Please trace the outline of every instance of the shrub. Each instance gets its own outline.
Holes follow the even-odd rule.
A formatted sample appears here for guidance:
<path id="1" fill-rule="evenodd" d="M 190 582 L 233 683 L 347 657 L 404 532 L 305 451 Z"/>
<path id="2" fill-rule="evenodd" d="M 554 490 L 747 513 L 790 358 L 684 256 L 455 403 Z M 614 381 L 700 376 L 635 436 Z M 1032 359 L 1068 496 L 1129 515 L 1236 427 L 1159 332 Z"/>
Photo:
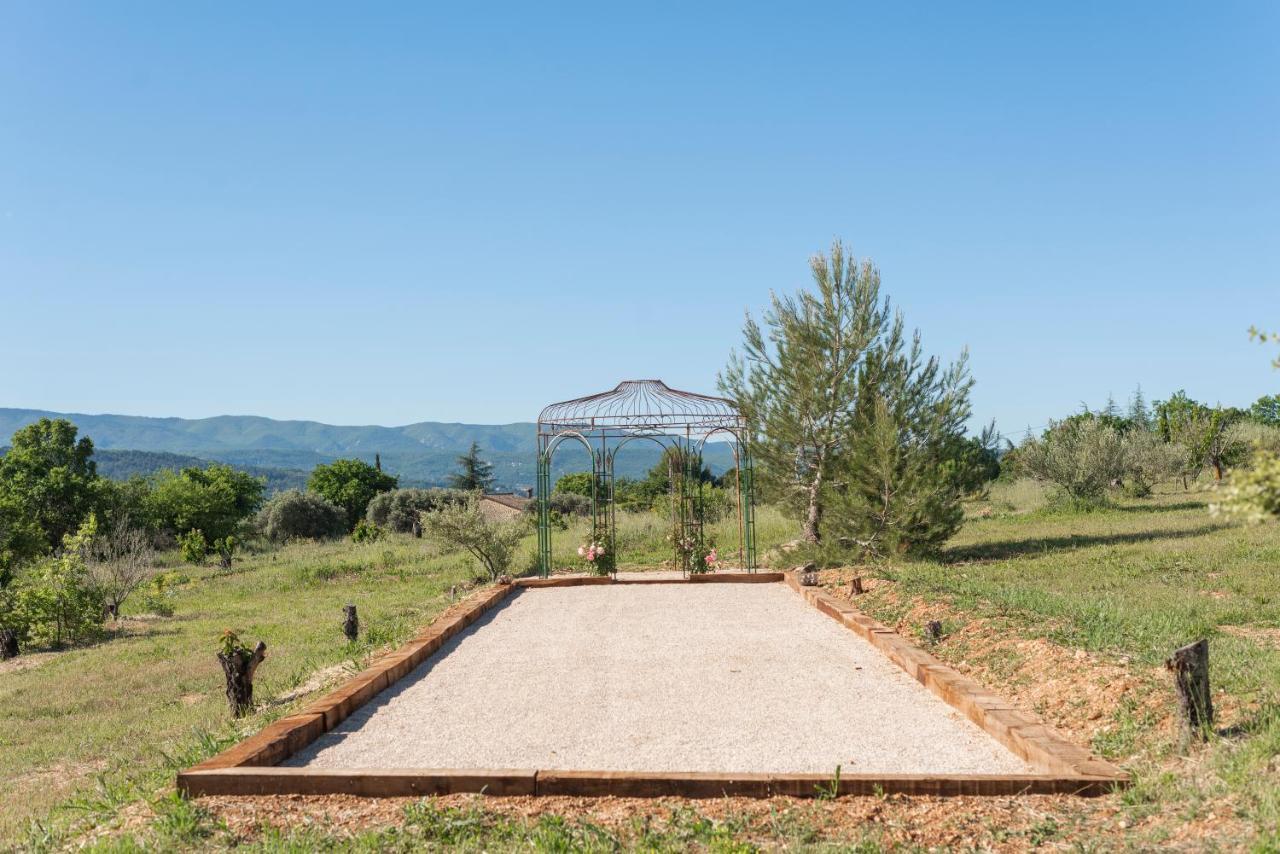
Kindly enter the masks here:
<path id="1" fill-rule="evenodd" d="M 1182 471 L 1187 455 L 1186 449 L 1179 444 L 1164 442 L 1158 434 L 1148 431 L 1130 431 L 1122 436 L 1125 491 L 1136 497 L 1145 497 L 1151 494 L 1152 488 L 1155 484 L 1177 476 Z"/>
<path id="2" fill-rule="evenodd" d="M 160 527 L 178 534 L 198 530 L 208 540 L 219 540 L 233 534 L 243 520 L 253 515 L 261 504 L 265 481 L 226 465 L 214 463 L 203 469 L 187 468 L 178 473 L 166 470 L 158 475 L 155 487 L 147 499 L 150 514 Z"/>
<path id="3" fill-rule="evenodd" d="M 375 542 L 381 539 L 385 534 L 385 529 L 375 524 L 370 523 L 363 519 L 359 520 L 351 534 L 351 538 L 353 542 L 358 543 Z"/>
<path id="4" fill-rule="evenodd" d="M 1280 426 L 1254 421 L 1238 421 L 1227 428 L 1228 441 L 1234 445 L 1242 446 L 1247 449 L 1245 456 L 1249 457 L 1260 450 L 1273 454 L 1280 453 Z"/>
<path id="5" fill-rule="evenodd" d="M 354 530 L 358 521 L 362 520 L 370 502 L 376 495 L 397 488 L 397 479 L 358 459 L 339 459 L 329 464 L 316 466 L 309 477 L 308 488 L 346 510 L 348 530 Z"/>
<path id="6" fill-rule="evenodd" d="M 1018 464 L 1032 478 L 1056 484 L 1072 501 L 1097 502 L 1104 500 L 1108 487 L 1122 479 L 1125 473 L 1125 449 L 1121 434 L 1113 427 L 1091 418 L 1074 418 L 1067 421 L 1052 423 L 1041 438 L 1029 438 L 1019 447 Z"/>
<path id="7" fill-rule="evenodd" d="M 1280 518 L 1280 454 L 1260 450 L 1255 456 L 1253 468 L 1234 471 L 1229 483 L 1223 491 L 1223 500 L 1210 505 L 1210 511 L 1215 515 L 1241 518 L 1250 523 L 1259 523 L 1269 519 Z"/>
<path id="8" fill-rule="evenodd" d="M 347 518 L 345 509 L 331 502 L 317 493 L 300 491 L 295 489 L 279 493 L 269 500 L 259 513 L 258 522 L 263 534 L 272 541 L 279 542 L 297 538 L 310 539 L 334 538 L 342 536 L 347 531 Z"/>
<path id="9" fill-rule="evenodd" d="M 480 562 L 490 580 L 495 580 L 507 573 L 516 548 L 524 534 L 524 527 L 518 523 L 491 520 L 483 513 L 475 496 L 469 496 L 465 502 L 448 504 L 422 516 L 424 529 L 429 536 L 448 545 L 466 550 Z"/>
<path id="10" fill-rule="evenodd" d="M 587 516 L 591 514 L 592 508 L 592 503 L 589 496 L 571 492 L 552 493 L 548 500 L 548 505 L 551 512 L 560 514 L 562 516 Z M 531 512 L 536 513 L 536 502 L 529 505 Z"/>
<path id="11" fill-rule="evenodd" d="M 145 612 L 163 617 L 168 617 L 174 615 L 174 608 L 171 602 L 171 595 L 167 589 L 172 580 L 172 574 L 164 573 L 154 577 L 142 598 L 142 606 Z"/>
<path id="12" fill-rule="evenodd" d="M 94 537 L 89 549 L 88 567 L 90 575 L 98 589 L 107 608 L 113 616 L 118 616 L 121 607 L 128 598 L 153 572 L 154 555 L 149 534 L 143 528 L 133 526 L 128 516 L 123 516 L 106 532 Z"/>
<path id="13" fill-rule="evenodd" d="M 177 541 L 183 560 L 189 563 L 196 564 L 202 563 L 209 553 L 209 545 L 202 531 L 193 528 L 186 533 L 178 536 Z"/>
<path id="14" fill-rule="evenodd" d="M 38 563 L 19 579 L 15 592 L 15 609 L 19 613 L 23 631 L 34 643 L 59 646 L 84 640 L 95 634 L 103 619 L 103 600 L 86 566 L 85 553 L 96 529 L 96 520 L 91 516 L 76 534 L 64 537 L 61 554 Z"/>
<path id="15" fill-rule="evenodd" d="M 419 536 L 421 530 L 421 513 L 435 511 L 446 504 L 465 501 L 467 495 L 466 491 L 451 489 L 429 489 L 407 488 L 380 493 L 370 501 L 366 513 L 366 519 L 372 523 L 398 533 L 412 533 Z"/>

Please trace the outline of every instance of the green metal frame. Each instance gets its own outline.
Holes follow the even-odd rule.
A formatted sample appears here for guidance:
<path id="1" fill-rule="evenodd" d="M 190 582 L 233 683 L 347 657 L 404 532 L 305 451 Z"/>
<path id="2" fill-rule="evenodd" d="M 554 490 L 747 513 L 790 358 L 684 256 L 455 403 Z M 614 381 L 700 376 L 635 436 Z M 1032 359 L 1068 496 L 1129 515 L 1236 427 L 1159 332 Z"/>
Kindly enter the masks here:
<path id="1" fill-rule="evenodd" d="M 626 381 L 611 391 L 546 407 L 538 419 L 537 478 L 538 561 L 540 574 L 547 576 L 552 570 L 552 533 L 549 502 L 552 488 L 551 473 L 555 451 L 566 438 L 580 441 L 591 456 L 593 532 L 614 557 L 616 570 L 617 547 L 614 461 L 619 450 L 634 439 L 650 439 L 665 449 L 680 448 L 680 472 L 671 471 L 673 533 L 695 539 L 699 547 L 705 547 L 705 485 L 699 477 L 703 446 L 712 437 L 723 432 L 730 438 L 735 460 L 739 530 L 738 565 L 750 572 L 756 571 L 754 492 L 750 428 L 733 403 L 724 399 L 673 390 L 656 380 Z M 673 544 L 673 550 L 684 572 L 692 570 L 688 556 Z M 691 486 L 695 480 L 698 485 L 696 495 Z"/>

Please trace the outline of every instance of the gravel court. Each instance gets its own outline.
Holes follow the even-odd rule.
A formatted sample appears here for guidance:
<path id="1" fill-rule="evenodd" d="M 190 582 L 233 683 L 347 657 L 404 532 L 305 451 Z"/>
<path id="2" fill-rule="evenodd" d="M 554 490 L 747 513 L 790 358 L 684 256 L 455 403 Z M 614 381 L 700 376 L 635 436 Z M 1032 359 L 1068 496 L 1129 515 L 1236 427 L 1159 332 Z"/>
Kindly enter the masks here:
<path id="1" fill-rule="evenodd" d="M 865 641 L 812 608 L 783 584 L 592 586 L 521 590 L 443 647 L 442 651 L 284 764 L 324 769 L 395 768 L 509 768 L 574 770 L 832 773 L 839 764 L 845 773 L 1023 774 L 1035 771 L 906 674 Z"/>

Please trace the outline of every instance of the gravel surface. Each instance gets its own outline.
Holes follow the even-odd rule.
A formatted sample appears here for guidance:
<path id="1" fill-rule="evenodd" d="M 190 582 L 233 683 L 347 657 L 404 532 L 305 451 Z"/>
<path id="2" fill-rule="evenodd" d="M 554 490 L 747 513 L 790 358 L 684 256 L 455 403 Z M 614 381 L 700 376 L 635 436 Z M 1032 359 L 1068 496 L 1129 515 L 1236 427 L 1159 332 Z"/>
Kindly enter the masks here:
<path id="1" fill-rule="evenodd" d="M 593 586 L 519 591 L 447 645 L 431 659 L 285 764 L 321 768 L 478 768 L 825 773 L 840 765 L 846 773 L 1029 773 L 1033 770 L 853 633 L 810 607 L 783 584 L 711 584 L 693 585 Z"/>

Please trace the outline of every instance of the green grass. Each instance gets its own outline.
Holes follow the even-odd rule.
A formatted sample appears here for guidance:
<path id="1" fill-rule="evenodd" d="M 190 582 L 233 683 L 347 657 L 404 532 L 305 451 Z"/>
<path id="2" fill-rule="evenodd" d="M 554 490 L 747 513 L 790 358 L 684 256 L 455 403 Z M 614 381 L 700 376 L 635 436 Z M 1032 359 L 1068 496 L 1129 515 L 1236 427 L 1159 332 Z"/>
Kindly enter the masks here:
<path id="1" fill-rule="evenodd" d="M 1148 669 L 1158 668 L 1174 649 L 1203 637 L 1209 638 L 1215 702 L 1233 709 L 1231 728 L 1216 734 L 1206 750 L 1194 755 L 1198 772 L 1171 776 L 1161 767 L 1137 768 L 1138 785 L 1125 797 L 1152 810 L 1181 803 L 1192 817 L 1222 799 L 1255 824 L 1261 839 L 1277 834 L 1280 820 L 1280 642 L 1265 632 L 1280 627 L 1280 526 L 1240 527 L 1215 522 L 1205 510 L 1210 491 L 1169 491 L 1149 499 L 1124 501 L 1087 513 L 1056 512 L 1047 508 L 984 517 L 975 513 L 940 560 L 902 563 L 880 568 L 905 596 L 948 602 L 968 614 L 1012 620 L 1021 635 L 1046 638 L 1064 646 L 1103 653 Z M 1120 761 L 1140 750 L 1166 758 L 1181 754 L 1183 746 L 1156 733 L 1153 720 L 1123 706 L 1115 711 L 1115 726 L 1093 747 Z"/>
<path id="2" fill-rule="evenodd" d="M 30 818 L 47 816 L 55 805 L 66 802 L 72 813 L 87 817 L 110 811 L 117 801 L 156 792 L 171 782 L 171 757 L 180 765 L 211 753 L 288 710 L 275 699 L 300 686 L 314 671 L 337 665 L 362 666 L 374 646 L 398 643 L 448 605 L 450 586 L 469 582 L 475 570 L 458 555 L 439 555 L 421 541 L 397 538 L 359 547 L 346 542 L 296 546 L 244 559 L 229 574 L 209 568 L 189 573 L 192 580 L 173 589 L 174 617 L 127 620 L 129 627 L 97 644 L 46 656 L 39 666 L 0 675 L 0 791 L 7 793 L 0 814 L 0 840 L 16 834 Z M 235 628 L 249 642 L 266 641 L 268 651 L 254 692 L 262 711 L 238 724 L 229 723 L 215 651 L 217 639 L 225 628 Z M 341 633 L 342 605 L 358 603 L 365 637 L 350 645 Z"/>
<path id="3" fill-rule="evenodd" d="M 85 842 L 90 827 L 104 833 L 91 847 L 114 851 L 240 847 L 252 851 L 478 849 L 595 850 L 748 850 L 752 845 L 873 851 L 914 847 L 911 825 L 923 814 L 888 798 L 883 820 L 850 819 L 841 801 L 784 806 L 750 814 L 709 813 L 704 804 L 662 809 L 622 824 L 585 817 L 515 817 L 478 805 L 413 804 L 393 823 L 348 835 L 306 824 L 237 835 L 216 816 L 172 794 L 173 771 L 210 755 L 309 699 L 297 690 L 317 673 L 356 669 L 379 647 L 396 644 L 448 606 L 450 588 L 470 584 L 477 570 L 470 560 L 405 536 L 371 544 L 301 544 L 245 557 L 231 573 L 201 568 L 172 590 L 173 617 L 138 617 L 94 646 L 29 656 L 38 666 L 0 674 L 0 847 L 56 848 Z M 960 654 L 947 638 L 970 618 L 991 618 L 1014 634 L 1093 652 L 1166 684 L 1159 665 L 1172 649 L 1204 635 L 1210 638 L 1212 677 L 1229 726 L 1203 747 L 1182 748 L 1145 705 L 1127 700 L 1114 708 L 1092 747 L 1135 773 L 1134 787 L 1099 803 L 1068 800 L 1048 811 L 1038 805 L 1017 822 L 1005 815 L 975 844 L 1058 845 L 1104 851 L 1116 846 L 1114 821 L 1131 822 L 1124 844 L 1137 849 L 1157 846 L 1182 823 L 1227 814 L 1252 828 L 1249 839 L 1215 839 L 1220 848 L 1280 846 L 1280 602 L 1280 526 L 1245 528 L 1219 525 L 1206 514 L 1207 493 L 1171 492 L 1086 513 L 1054 512 L 1040 489 L 1014 483 L 969 508 L 967 525 L 938 560 L 889 563 L 875 570 L 893 581 L 896 598 L 861 597 L 860 604 L 885 620 L 897 620 L 912 597 L 951 604 L 939 655 Z M 229 719 L 214 650 L 224 627 L 269 645 L 257 686 L 258 712 L 237 723 Z M 658 564 L 669 557 L 666 523 L 649 515 L 619 514 L 619 553 L 623 567 Z M 764 507 L 757 518 L 760 553 L 795 536 L 796 525 Z M 590 531 L 580 519 L 553 537 L 556 565 L 581 566 L 574 550 Z M 1026 658 L 1007 648 L 987 663 L 998 684 L 1018 684 Z M 359 604 L 364 635 L 351 645 L 340 634 L 343 603 Z M 736 549 L 737 523 L 728 518 L 710 528 L 726 558 Z M 517 569 L 532 566 L 533 536 L 523 544 Z"/>

